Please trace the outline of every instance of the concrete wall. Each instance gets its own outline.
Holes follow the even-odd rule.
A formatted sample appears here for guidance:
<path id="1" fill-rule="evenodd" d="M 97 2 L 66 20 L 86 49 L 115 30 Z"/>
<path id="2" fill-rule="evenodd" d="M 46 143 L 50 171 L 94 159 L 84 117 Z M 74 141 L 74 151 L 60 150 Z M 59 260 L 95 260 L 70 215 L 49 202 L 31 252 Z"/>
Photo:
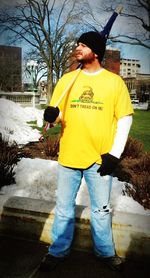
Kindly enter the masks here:
<path id="1" fill-rule="evenodd" d="M 0 195 L 0 213 L 1 217 L 0 228 L 0 233 L 2 234 L 42 241 L 46 243 L 51 243 L 50 232 L 54 218 L 54 213 L 55 203 L 51 203 L 47 201 L 21 197 L 13 197 L 9 198 L 4 195 Z M 150 259 L 150 216 L 140 215 L 115 211 L 112 217 L 113 233 L 117 254 L 123 257 L 131 257 L 137 259 Z M 76 226 L 73 247 L 78 249 L 91 250 L 92 248 L 92 242 L 90 228 L 90 211 L 88 207 L 81 206 L 77 206 L 76 211 Z"/>
<path id="2" fill-rule="evenodd" d="M 46 104 L 47 102 L 47 98 L 45 97 L 41 97 L 39 93 L 27 92 L 0 92 L 0 98 L 3 98 L 14 102 L 19 104 L 24 107 L 29 106 L 36 106 L 42 104 Z"/>

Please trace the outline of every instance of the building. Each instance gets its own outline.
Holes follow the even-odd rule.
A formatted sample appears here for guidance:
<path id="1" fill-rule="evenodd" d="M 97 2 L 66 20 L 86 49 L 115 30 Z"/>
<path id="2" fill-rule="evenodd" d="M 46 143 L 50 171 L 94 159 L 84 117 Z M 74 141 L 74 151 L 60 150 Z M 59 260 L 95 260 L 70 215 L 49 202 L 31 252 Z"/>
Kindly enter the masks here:
<path id="1" fill-rule="evenodd" d="M 112 48 L 108 48 L 107 50 L 106 48 L 105 56 L 102 64 L 104 68 L 109 70 L 110 71 L 119 75 L 120 73 L 120 51 L 117 49 Z"/>
<path id="2" fill-rule="evenodd" d="M 126 59 L 122 58 L 121 60 L 120 58 L 120 75 L 124 78 L 132 78 L 136 77 L 137 74 L 140 73 L 140 69 L 141 67 L 140 62 L 139 60 L 131 59 Z"/>
<path id="3" fill-rule="evenodd" d="M 22 87 L 22 50 L 20 47 L 8 46 L 0 45 L 0 91 L 10 92 L 17 91 L 21 91 Z"/>
<path id="4" fill-rule="evenodd" d="M 136 79 L 136 85 L 137 97 L 141 102 L 145 102 L 149 100 L 150 100 L 150 74 L 139 74 L 141 73 L 137 74 Z"/>
<path id="5" fill-rule="evenodd" d="M 131 99 L 134 101 L 138 100 L 140 102 L 147 102 L 149 100 L 150 94 L 150 74 L 146 74 L 138 73 L 137 72 L 136 77 L 124 77 L 124 80 L 128 88 L 130 95 Z"/>
<path id="6" fill-rule="evenodd" d="M 123 78 L 125 82 L 130 94 L 131 100 L 135 100 L 136 102 L 137 98 L 137 90 L 136 81 L 136 77 L 125 77 Z"/>
<path id="7" fill-rule="evenodd" d="M 120 62 L 120 74 L 124 80 L 127 86 L 133 103 L 143 102 L 147 102 L 149 100 L 150 88 L 150 75 L 148 74 L 144 74 L 140 73 L 141 66 L 139 60 L 131 59 L 121 59 Z"/>

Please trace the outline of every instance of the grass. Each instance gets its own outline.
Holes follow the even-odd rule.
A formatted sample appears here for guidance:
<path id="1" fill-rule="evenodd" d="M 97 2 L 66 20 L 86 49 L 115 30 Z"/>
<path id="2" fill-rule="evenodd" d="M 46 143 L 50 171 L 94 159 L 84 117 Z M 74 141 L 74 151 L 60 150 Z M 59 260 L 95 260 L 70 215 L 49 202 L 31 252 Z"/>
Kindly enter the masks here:
<path id="1" fill-rule="evenodd" d="M 57 135 L 60 133 L 61 129 L 61 124 L 57 124 L 57 125 L 53 127 L 48 129 L 46 133 L 46 136 L 50 136 Z M 43 133 L 43 129 L 46 123 L 46 121 L 43 126 L 43 127 L 32 126 L 33 129 L 37 128 L 35 129 L 37 129 L 42 133 Z"/>
<path id="2" fill-rule="evenodd" d="M 49 136 L 54 135 L 56 135 L 60 133 L 61 128 L 61 124 L 57 124 L 55 127 L 48 129 L 47 133 Z"/>
<path id="3" fill-rule="evenodd" d="M 35 121 L 27 121 L 28 124 L 32 126 L 33 124 L 33 126 L 37 124 L 37 123 L 36 119 Z"/>
<path id="4" fill-rule="evenodd" d="M 150 151 L 150 111 L 139 110 L 135 110 L 135 112 L 133 118 L 133 123 L 130 132 L 130 136 L 134 138 L 143 143 L 145 152 L 146 151 Z"/>

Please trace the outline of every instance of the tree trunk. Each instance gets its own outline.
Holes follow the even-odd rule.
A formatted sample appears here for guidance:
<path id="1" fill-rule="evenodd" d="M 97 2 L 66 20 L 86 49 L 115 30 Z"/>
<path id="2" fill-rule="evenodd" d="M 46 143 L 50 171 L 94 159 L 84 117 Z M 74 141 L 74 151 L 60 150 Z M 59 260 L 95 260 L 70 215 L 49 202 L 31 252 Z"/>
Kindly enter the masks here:
<path id="1" fill-rule="evenodd" d="M 48 71 L 47 80 L 47 103 L 48 105 L 50 101 L 53 93 L 53 79 L 52 72 L 50 71 Z"/>
<path id="2" fill-rule="evenodd" d="M 149 93 L 149 97 L 148 104 L 147 111 L 150 111 L 150 91 Z"/>

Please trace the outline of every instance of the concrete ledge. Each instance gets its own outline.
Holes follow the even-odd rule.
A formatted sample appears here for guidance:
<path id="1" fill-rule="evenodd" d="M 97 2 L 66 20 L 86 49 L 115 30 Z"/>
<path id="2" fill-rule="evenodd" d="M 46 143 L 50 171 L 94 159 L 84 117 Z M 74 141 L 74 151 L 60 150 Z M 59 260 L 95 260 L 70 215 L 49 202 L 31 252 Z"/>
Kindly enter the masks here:
<path id="1" fill-rule="evenodd" d="M 1 195 L 0 198 L 0 210 L 1 214 L 0 231 L 1 234 L 22 237 L 35 240 L 39 240 L 46 243 L 51 243 L 50 233 L 54 217 L 54 210 L 55 204 L 44 200 L 37 200 L 29 198 L 19 197 L 8 197 Z M 122 257 L 130 257 L 140 259 L 150 259 L 150 216 L 132 214 L 128 213 L 118 212 L 115 211 L 112 218 L 113 226 L 113 235 L 117 253 Z M 90 229 L 90 208 L 82 206 L 77 206 L 76 211 L 76 226 L 73 247 L 78 249 L 91 250 L 93 246 Z"/>

